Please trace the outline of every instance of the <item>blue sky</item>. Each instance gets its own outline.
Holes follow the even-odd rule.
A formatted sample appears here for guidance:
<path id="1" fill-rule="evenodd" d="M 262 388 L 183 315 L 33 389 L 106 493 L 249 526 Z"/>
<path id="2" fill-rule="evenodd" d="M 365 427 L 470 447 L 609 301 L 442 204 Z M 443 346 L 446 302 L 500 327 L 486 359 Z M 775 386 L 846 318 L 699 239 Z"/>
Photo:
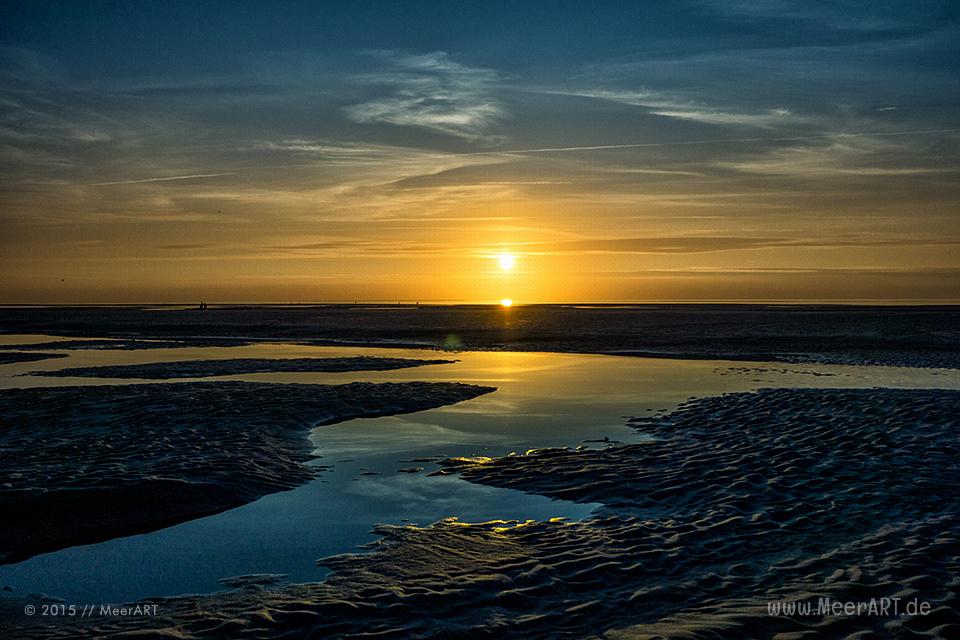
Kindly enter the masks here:
<path id="1" fill-rule="evenodd" d="M 401 2 L 7 3 L 0 11 L 1 300 L 12 302 L 213 299 L 250 300 L 381 298 L 558 300 L 687 299 L 957 299 L 960 268 L 957 172 L 960 167 L 960 11 L 955 3 L 703 1 L 669 3 Z M 516 273 L 498 274 L 491 258 L 503 251 L 519 256 Z"/>

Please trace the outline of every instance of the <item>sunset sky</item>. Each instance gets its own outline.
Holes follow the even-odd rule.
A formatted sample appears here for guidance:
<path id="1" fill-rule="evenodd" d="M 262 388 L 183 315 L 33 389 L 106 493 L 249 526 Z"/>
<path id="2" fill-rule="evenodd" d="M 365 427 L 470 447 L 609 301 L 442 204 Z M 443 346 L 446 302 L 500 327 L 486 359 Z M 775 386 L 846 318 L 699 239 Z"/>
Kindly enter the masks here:
<path id="1" fill-rule="evenodd" d="M 257 302 L 387 300 L 491 302 L 718 300 L 960 300 L 960 11 L 956 2 L 817 2 L 718 0 L 655 3 L 511 2 L 4 2 L 0 16 L 0 302 Z"/>

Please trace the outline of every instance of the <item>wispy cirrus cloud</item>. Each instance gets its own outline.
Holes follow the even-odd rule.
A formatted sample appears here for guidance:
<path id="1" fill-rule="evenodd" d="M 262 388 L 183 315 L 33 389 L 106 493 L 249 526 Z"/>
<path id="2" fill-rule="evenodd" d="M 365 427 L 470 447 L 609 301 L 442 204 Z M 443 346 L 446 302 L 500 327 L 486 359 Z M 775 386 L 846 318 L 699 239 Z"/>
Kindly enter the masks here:
<path id="1" fill-rule="evenodd" d="M 917 246 L 954 246 L 960 243 L 958 239 L 929 237 L 906 240 L 859 236 L 819 238 L 744 236 L 732 236 L 717 234 L 668 237 L 643 237 L 572 240 L 546 243 L 532 243 L 519 246 L 518 252 L 528 255 L 558 255 L 631 253 L 636 254 L 692 254 L 761 249 L 865 247 L 878 247 L 911 244 Z"/>
<path id="2" fill-rule="evenodd" d="M 149 183 L 188 180 L 193 180 L 217 177 L 237 175 L 234 172 L 224 173 L 194 174 L 188 175 L 170 176 L 147 178 L 123 180 L 95 183 L 91 186 L 108 186 Z"/>
<path id="3" fill-rule="evenodd" d="M 745 173 L 775 176 L 808 177 L 824 178 L 906 176 L 927 174 L 960 173 L 960 166 L 946 162 L 939 158 L 932 162 L 930 158 L 918 151 L 916 142 L 907 137 L 894 143 L 891 136 L 883 137 L 879 135 L 854 137 L 849 135 L 835 134 L 774 150 L 745 160 L 719 162 L 716 166 Z"/>
<path id="4" fill-rule="evenodd" d="M 865 4 L 850 0 L 830 0 L 826 2 L 807 2 L 796 0 L 699 0 L 698 4 L 723 16 L 751 20 L 786 20 L 804 22 L 838 30 L 865 32 L 880 31 L 880 32 L 905 30 L 925 26 L 943 19 L 946 12 L 941 13 L 936 6 L 926 7 L 927 11 L 918 11 L 913 7 L 894 2 L 876 2 Z"/>
<path id="5" fill-rule="evenodd" d="M 766 128 L 773 128 L 778 126 L 799 124 L 809 121 L 806 117 L 795 114 L 792 110 L 785 107 L 758 110 L 740 109 L 710 105 L 703 102 L 663 92 L 647 90 L 591 89 L 575 90 L 548 90 L 547 93 L 594 99 L 643 108 L 654 115 L 708 124 Z"/>
<path id="6" fill-rule="evenodd" d="M 694 277 L 706 275 L 723 276 L 734 276 L 769 275 L 776 274 L 801 276 L 806 275 L 834 276 L 839 277 L 862 276 L 886 277 L 923 275 L 955 278 L 960 275 L 960 269 L 949 267 L 880 267 L 874 266 L 852 267 L 823 267 L 809 266 L 806 267 L 720 267 L 653 268 L 629 272 L 622 271 L 592 272 L 596 275 L 616 276 L 646 278 L 651 277 L 678 277 L 689 276 Z"/>
<path id="7" fill-rule="evenodd" d="M 492 70 L 467 66 L 455 61 L 444 51 L 420 55 L 410 55 L 393 52 L 379 52 L 375 55 L 391 63 L 387 71 L 361 75 L 356 80 L 384 93 L 365 101 L 345 108 L 347 118 L 359 123 L 385 123 L 400 126 L 418 127 L 473 140 L 487 136 L 492 125 L 505 116 L 504 109 L 492 92 L 500 77 Z"/>

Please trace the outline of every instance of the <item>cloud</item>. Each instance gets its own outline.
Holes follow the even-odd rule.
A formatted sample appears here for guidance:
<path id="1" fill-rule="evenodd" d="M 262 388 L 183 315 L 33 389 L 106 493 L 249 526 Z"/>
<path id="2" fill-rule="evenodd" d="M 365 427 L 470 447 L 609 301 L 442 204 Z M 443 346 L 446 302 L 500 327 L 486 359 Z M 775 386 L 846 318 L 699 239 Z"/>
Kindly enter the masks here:
<path id="1" fill-rule="evenodd" d="M 452 60 L 448 54 L 441 52 L 419 55 L 406 55 L 382 51 L 379 56 L 389 61 L 391 67 L 387 72 L 367 74 L 358 78 L 360 82 L 385 92 L 384 95 L 345 108 L 347 118 L 359 123 L 385 123 L 401 126 L 418 127 L 473 140 L 484 137 L 492 125 L 505 116 L 504 110 L 492 93 L 499 76 L 492 70 L 465 66 Z"/>
<path id="2" fill-rule="evenodd" d="M 784 108 L 778 108 L 758 113 L 739 113 L 714 109 L 696 108 L 675 108 L 651 111 L 655 115 L 709 124 L 747 126 L 769 128 L 789 123 L 795 120 L 791 111 Z"/>
<path id="3" fill-rule="evenodd" d="M 138 179 L 113 181 L 107 182 L 95 183 L 91 186 L 105 186 L 135 184 L 185 180 L 190 180 L 237 175 L 234 173 L 215 173 L 211 174 L 198 174 L 162 177 Z"/>
<path id="4" fill-rule="evenodd" d="M 771 128 L 790 124 L 794 125 L 806 122 L 807 118 L 799 116 L 786 107 L 780 107 L 755 111 L 741 111 L 709 105 L 666 93 L 646 90 L 621 90 L 593 89 L 591 90 L 548 90 L 547 93 L 589 98 L 644 108 L 654 115 L 708 124 Z"/>
<path id="5" fill-rule="evenodd" d="M 634 142 L 611 144 L 505 149 L 495 152 L 501 155 L 543 153 L 554 153 L 642 148 L 660 148 L 707 145 L 720 145 L 738 143 L 762 143 L 795 142 L 826 140 L 840 140 L 850 138 L 874 138 L 934 135 L 960 132 L 960 128 L 944 128 L 940 129 L 928 129 L 893 131 L 866 131 L 860 132 L 815 134 L 791 136 L 773 136 L 739 137 L 683 140 L 660 142 Z M 450 155 L 491 155 L 485 151 Z"/>
<path id="6" fill-rule="evenodd" d="M 960 276 L 960 268 L 948 267 L 884 267 L 867 266 L 863 267 L 704 267 L 668 268 L 662 269 L 654 268 L 629 271 L 590 272 L 590 275 L 645 278 L 654 277 L 750 276 L 763 275 L 808 275 L 841 277 L 866 276 L 882 278 L 891 277 L 913 277 L 920 276 L 954 278 Z"/>
<path id="7" fill-rule="evenodd" d="M 195 244 L 173 244 L 157 245 L 157 249 L 174 250 L 182 250 L 205 249 L 217 248 L 215 245 L 208 243 L 197 243 Z"/>
<path id="8" fill-rule="evenodd" d="M 285 140 L 263 142 L 255 145 L 255 149 L 290 153 L 295 156 L 317 164 L 328 163 L 339 167 L 344 166 L 371 167 L 383 172 L 385 165 L 394 166 L 428 167 L 440 164 L 446 166 L 456 154 L 417 148 L 346 140 L 339 141 L 324 139 L 283 139 Z M 481 161 L 465 159 L 456 161 L 457 165 Z"/>
<path id="9" fill-rule="evenodd" d="M 821 239 L 812 238 L 768 237 L 748 237 L 713 235 L 590 239 L 519 245 L 517 249 L 519 253 L 535 255 L 626 253 L 651 254 L 683 254 L 790 247 L 803 248 L 868 247 L 908 245 L 935 246 L 960 244 L 960 240 L 948 238 L 900 238 L 893 240 L 856 236 Z"/>
<path id="10" fill-rule="evenodd" d="M 778 241 L 761 238 L 717 236 L 686 236 L 680 237 L 588 239 L 526 245 L 520 249 L 525 253 L 559 253 L 563 254 L 602 253 L 695 253 L 747 249 L 761 248 Z"/>
<path id="11" fill-rule="evenodd" d="M 889 134 L 854 136 L 847 134 L 831 134 L 805 144 L 801 144 L 771 151 L 759 157 L 748 160 L 717 163 L 717 166 L 745 173 L 776 176 L 805 177 L 875 177 L 954 173 L 960 171 L 960 167 L 944 163 L 940 160 L 930 164 L 930 158 L 918 157 L 915 149 L 908 140 L 891 141 Z"/>
<path id="12" fill-rule="evenodd" d="M 924 2 L 924 11 L 919 11 L 913 7 L 894 2 L 880 2 L 862 3 L 855 0 L 833 0 L 814 2 L 799 0 L 699 0 L 699 4 L 721 15 L 749 20 L 778 21 L 788 20 L 820 25 L 825 28 L 842 31 L 865 32 L 891 32 L 898 33 L 908 29 L 914 29 L 935 24 L 949 15 L 949 2 Z"/>

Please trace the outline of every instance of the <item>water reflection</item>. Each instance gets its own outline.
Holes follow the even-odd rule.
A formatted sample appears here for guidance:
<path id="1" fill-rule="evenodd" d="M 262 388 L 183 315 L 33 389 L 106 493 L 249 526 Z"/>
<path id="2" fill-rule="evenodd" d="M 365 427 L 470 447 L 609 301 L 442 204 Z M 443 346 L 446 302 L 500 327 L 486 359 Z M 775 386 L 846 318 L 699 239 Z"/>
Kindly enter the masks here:
<path id="1" fill-rule="evenodd" d="M 312 563 L 321 556 L 348 551 L 372 539 L 369 530 L 375 522 L 426 524 L 451 515 L 466 520 L 584 518 L 595 508 L 469 483 L 454 477 L 427 476 L 436 467 L 432 460 L 452 456 L 497 456 L 539 447 L 580 445 L 589 440 L 635 441 L 645 436 L 625 426 L 624 417 L 671 409 L 691 397 L 774 386 L 886 386 L 960 388 L 960 374 L 955 371 L 654 359 L 572 354 L 469 352 L 453 354 L 458 363 L 381 372 L 252 374 L 208 379 L 337 384 L 356 381 L 455 381 L 496 386 L 496 392 L 463 403 L 408 415 L 356 420 L 316 428 L 311 435 L 322 471 L 316 481 L 294 490 L 268 496 L 246 506 L 151 533 L 45 554 L 16 565 L 0 567 L 0 584 L 12 585 L 19 595 L 38 590 L 72 600 L 127 600 L 147 596 L 218 590 L 218 578 L 247 573 L 287 573 L 295 581 L 321 580 L 323 572 Z M 69 351 L 70 358 L 0 366 L 0 387 L 61 385 L 136 384 L 140 381 L 17 376 L 31 370 L 198 359 L 372 356 L 437 358 L 437 351 L 260 344 L 241 347 L 164 349 L 144 351 Z M 398 468 L 423 467 L 421 474 L 398 473 Z M 26 341 L 22 336 L 2 336 L 8 345 Z M 47 337 L 30 336 L 32 342 L 47 341 Z"/>

